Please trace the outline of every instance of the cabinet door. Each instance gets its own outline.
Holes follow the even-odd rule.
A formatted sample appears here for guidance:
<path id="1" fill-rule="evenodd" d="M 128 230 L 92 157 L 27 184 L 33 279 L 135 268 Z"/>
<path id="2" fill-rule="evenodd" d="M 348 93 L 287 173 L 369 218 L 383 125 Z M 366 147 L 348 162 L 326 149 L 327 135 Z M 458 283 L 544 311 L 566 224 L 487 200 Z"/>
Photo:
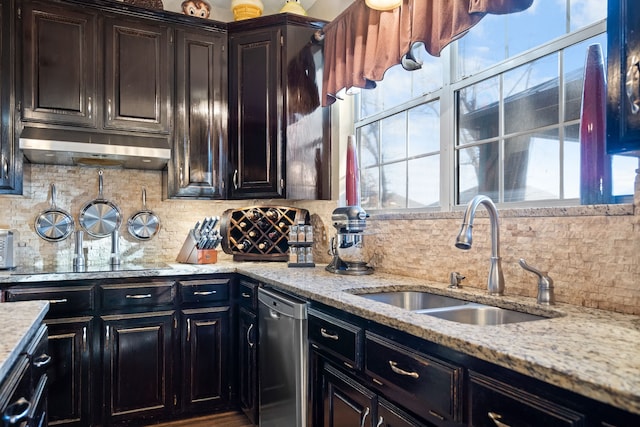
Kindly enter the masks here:
<path id="1" fill-rule="evenodd" d="M 378 398 L 377 416 L 376 427 L 426 427 L 426 424 L 421 423 L 405 412 L 382 398 Z"/>
<path id="2" fill-rule="evenodd" d="M 105 74 L 104 127 L 108 129 L 162 133 L 168 133 L 170 129 L 171 83 L 173 76 L 172 68 L 173 58 L 170 48 L 170 29 L 164 25 L 118 17 L 105 20 Z"/>
<path id="3" fill-rule="evenodd" d="M 105 423 L 110 424 L 114 422 L 139 419 L 143 417 L 164 416 L 171 414 L 173 409 L 172 369 L 173 365 L 175 312 L 171 311 L 123 315 L 103 316 L 103 336 L 104 348 L 103 359 Z"/>
<path id="4" fill-rule="evenodd" d="M 239 383 L 238 385 L 240 406 L 252 423 L 257 424 L 258 420 L 258 382 L 257 337 L 258 327 L 256 314 L 243 307 L 239 309 L 238 332 L 238 375 Z"/>
<path id="5" fill-rule="evenodd" d="M 189 413 L 200 411 L 209 411 L 218 406 L 223 406 L 229 402 L 229 363 L 228 359 L 229 343 L 229 307 L 212 308 L 183 310 L 183 380 L 183 410 Z"/>
<path id="6" fill-rule="evenodd" d="M 14 97 L 14 88 L 16 84 L 16 71 L 14 66 L 18 55 L 16 51 L 15 35 L 16 29 L 14 1 L 1 1 L 0 6 L 0 194 L 22 194 L 23 185 L 22 172 L 22 153 L 18 150 L 15 136 Z"/>
<path id="7" fill-rule="evenodd" d="M 377 398 L 375 394 L 329 365 L 325 363 L 322 373 L 324 413 L 323 427 L 352 427 L 356 426 L 367 427 L 373 427 L 376 420 L 376 414 L 374 413 L 377 403 Z"/>
<path id="8" fill-rule="evenodd" d="M 96 99 L 96 15 L 85 8 L 61 7 L 49 2 L 25 2 L 23 19 L 23 60 L 24 68 L 22 106 L 22 120 L 95 127 L 96 123 L 94 103 Z"/>
<path id="9" fill-rule="evenodd" d="M 96 384 L 91 379 L 89 374 L 92 368 L 91 359 L 91 345 L 93 333 L 93 327 L 92 316 L 70 319 L 52 319 L 46 321 L 49 331 L 48 345 L 52 363 L 47 371 L 50 381 L 48 395 L 48 408 L 49 426 L 86 426 L 91 424 L 91 404 L 90 393 L 95 392 Z"/>
<path id="10" fill-rule="evenodd" d="M 173 159 L 168 172 L 168 197 L 188 197 L 215 199 L 224 197 L 224 187 L 223 178 L 225 174 L 226 148 L 226 51 L 227 38 L 224 34 L 205 31 L 200 32 L 180 30 L 177 32 L 176 61 L 176 71 L 177 97 L 175 106 L 176 122 L 176 137 L 174 141 Z"/>
<path id="11" fill-rule="evenodd" d="M 230 36 L 230 89 L 229 96 L 230 126 L 229 130 L 230 152 L 232 164 L 230 190 L 231 198 L 270 197 L 282 197 L 284 193 L 284 183 L 282 173 L 283 159 L 280 123 L 283 113 L 282 103 L 281 60 L 281 29 L 275 28 Z"/>

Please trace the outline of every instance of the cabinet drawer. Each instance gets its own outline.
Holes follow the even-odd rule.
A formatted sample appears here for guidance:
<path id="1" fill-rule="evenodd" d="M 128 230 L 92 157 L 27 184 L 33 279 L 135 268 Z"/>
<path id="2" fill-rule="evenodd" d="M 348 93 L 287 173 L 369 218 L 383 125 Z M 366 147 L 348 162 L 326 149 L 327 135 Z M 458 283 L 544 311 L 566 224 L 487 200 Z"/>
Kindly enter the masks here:
<path id="1" fill-rule="evenodd" d="M 85 287 L 59 286 L 57 287 L 43 287 L 23 288 L 14 287 L 7 290 L 5 296 L 7 301 L 13 301 L 48 300 L 50 305 L 46 318 L 51 318 L 62 317 L 86 313 L 94 310 L 94 287 Z"/>
<path id="2" fill-rule="evenodd" d="M 257 290 L 259 286 L 258 283 L 247 281 L 241 279 L 238 284 L 238 297 L 239 305 L 248 309 L 248 310 L 255 311 L 257 310 Z"/>
<path id="3" fill-rule="evenodd" d="M 347 367 L 353 369 L 360 369 L 363 339 L 364 334 L 363 329 L 347 322 L 338 319 L 332 318 L 327 315 L 313 309 L 309 309 L 309 314 L 308 321 L 309 329 L 308 334 L 310 343 L 318 348 L 328 352 L 328 353 L 337 358 Z"/>
<path id="4" fill-rule="evenodd" d="M 371 377 L 373 382 L 381 392 L 406 408 L 427 420 L 436 422 L 445 420 L 450 421 L 462 421 L 462 368 L 454 366 L 442 361 L 415 352 L 410 349 L 371 333 L 367 333 L 365 343 L 365 373 Z"/>
<path id="5" fill-rule="evenodd" d="M 484 426 L 488 427 L 498 425 L 563 427 L 572 426 L 585 426 L 586 422 L 583 414 L 578 413 L 518 388 L 469 370 L 470 386 L 470 417 L 471 425 L 480 427 Z"/>
<path id="6" fill-rule="evenodd" d="M 172 281 L 166 281 L 164 282 L 154 282 L 136 283 L 112 285 L 103 285 L 101 288 L 101 296 L 102 308 L 106 310 L 117 309 L 124 309 L 140 307 L 150 307 L 166 305 L 170 305 L 174 302 L 176 290 L 176 284 Z"/>
<path id="7" fill-rule="evenodd" d="M 230 279 L 225 278 L 222 279 L 180 281 L 181 289 L 181 297 L 183 303 L 207 303 L 225 301 L 229 299 L 229 293 Z"/>

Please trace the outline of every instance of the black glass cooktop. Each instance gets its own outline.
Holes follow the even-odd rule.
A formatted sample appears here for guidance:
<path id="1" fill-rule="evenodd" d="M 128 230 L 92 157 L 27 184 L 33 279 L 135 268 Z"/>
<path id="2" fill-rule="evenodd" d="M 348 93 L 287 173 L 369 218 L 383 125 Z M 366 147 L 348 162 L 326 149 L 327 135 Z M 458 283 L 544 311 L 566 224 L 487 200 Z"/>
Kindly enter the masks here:
<path id="1" fill-rule="evenodd" d="M 76 268 L 72 265 L 42 266 L 43 267 L 31 266 L 20 266 L 10 271 L 10 274 L 17 275 L 59 274 L 80 273 L 95 273 L 104 272 L 127 271 L 135 271 L 154 270 L 171 269 L 170 265 L 163 263 L 122 263 L 118 265 L 103 264 L 89 265 L 82 268 Z"/>

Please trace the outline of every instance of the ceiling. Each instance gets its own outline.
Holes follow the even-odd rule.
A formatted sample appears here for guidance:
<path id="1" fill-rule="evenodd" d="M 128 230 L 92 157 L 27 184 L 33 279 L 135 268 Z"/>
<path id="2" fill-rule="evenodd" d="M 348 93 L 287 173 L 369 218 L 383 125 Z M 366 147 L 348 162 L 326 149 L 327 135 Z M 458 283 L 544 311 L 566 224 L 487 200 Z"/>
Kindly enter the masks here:
<path id="1" fill-rule="evenodd" d="M 331 20 L 354 1 L 352 0 L 300 0 L 301 5 L 305 10 L 310 11 L 313 17 L 326 20 Z M 205 0 L 211 7 L 210 19 L 225 22 L 233 21 L 233 14 L 231 10 L 231 0 Z M 264 7 L 263 15 L 268 15 L 278 13 L 287 0 L 262 0 Z M 165 10 L 181 13 L 182 11 L 181 5 L 184 0 L 163 0 L 163 5 Z"/>

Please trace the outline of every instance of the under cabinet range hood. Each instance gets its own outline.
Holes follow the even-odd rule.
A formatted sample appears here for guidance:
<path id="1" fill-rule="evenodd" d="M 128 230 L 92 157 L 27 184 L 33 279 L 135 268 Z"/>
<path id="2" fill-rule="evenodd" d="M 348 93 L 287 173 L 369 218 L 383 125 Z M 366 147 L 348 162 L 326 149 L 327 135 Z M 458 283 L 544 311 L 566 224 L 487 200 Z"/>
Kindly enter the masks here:
<path id="1" fill-rule="evenodd" d="M 67 165 L 81 165 L 107 167 L 118 167 L 132 169 L 147 169 L 160 170 L 164 169 L 171 157 L 170 141 L 168 137 L 135 136 L 115 134 L 106 134 L 78 131 L 71 131 L 43 128 L 25 127 L 20 136 L 19 147 L 23 152 L 24 156 L 32 163 L 37 163 Z"/>

